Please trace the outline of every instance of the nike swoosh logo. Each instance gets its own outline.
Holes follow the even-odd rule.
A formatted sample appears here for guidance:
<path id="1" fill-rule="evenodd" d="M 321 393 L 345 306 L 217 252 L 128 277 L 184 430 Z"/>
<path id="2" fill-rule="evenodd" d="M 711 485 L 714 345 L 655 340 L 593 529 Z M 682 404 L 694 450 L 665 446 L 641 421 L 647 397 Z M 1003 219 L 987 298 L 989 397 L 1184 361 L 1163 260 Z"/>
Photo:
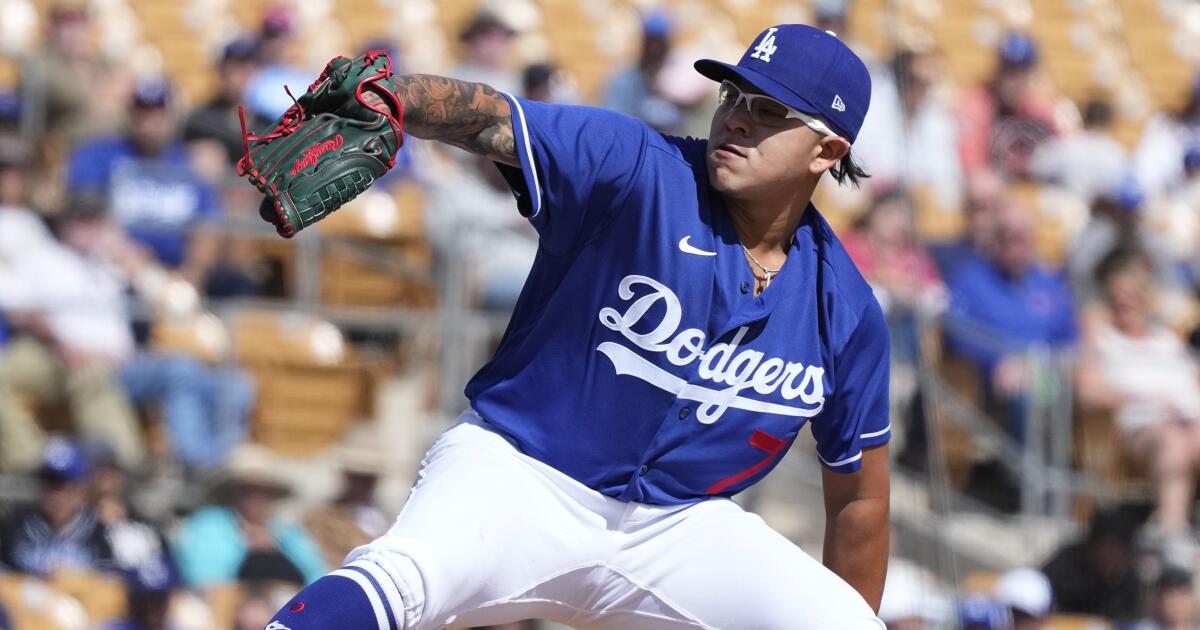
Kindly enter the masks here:
<path id="1" fill-rule="evenodd" d="M 689 235 L 682 238 L 679 243 L 679 248 L 682 252 L 700 256 L 716 256 L 716 252 L 712 252 L 699 249 L 693 246 L 689 243 L 690 235 Z"/>

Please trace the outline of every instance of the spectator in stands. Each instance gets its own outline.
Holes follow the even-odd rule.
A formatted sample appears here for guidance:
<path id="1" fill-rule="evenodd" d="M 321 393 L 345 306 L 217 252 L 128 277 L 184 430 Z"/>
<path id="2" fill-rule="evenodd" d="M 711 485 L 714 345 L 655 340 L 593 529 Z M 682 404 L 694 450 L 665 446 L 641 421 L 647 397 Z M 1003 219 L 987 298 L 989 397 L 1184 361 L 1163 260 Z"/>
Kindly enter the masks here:
<path id="1" fill-rule="evenodd" d="M 1060 184 L 1088 203 L 1098 195 L 1108 192 L 1113 182 L 1118 181 L 1129 172 L 1129 159 L 1124 146 L 1112 136 L 1113 112 L 1111 103 L 1106 98 L 1095 98 L 1086 103 L 1083 114 L 1083 128 L 1077 133 L 1049 141 L 1037 147 L 1031 159 L 1030 174 L 1033 178 Z"/>
<path id="2" fill-rule="evenodd" d="M 990 598 L 980 595 L 968 595 L 959 601 L 958 614 L 959 627 L 963 630 L 1011 630 L 1011 618 L 1006 608 Z"/>
<path id="3" fill-rule="evenodd" d="M 878 618 L 886 625 L 887 630 L 922 630 L 943 627 L 953 618 L 951 602 L 931 577 L 929 573 L 915 564 L 903 558 L 891 558 L 889 562 Z"/>
<path id="4" fill-rule="evenodd" d="M 1076 335 L 1074 309 L 1070 290 L 1061 275 L 1043 268 L 1037 261 L 1034 248 L 1032 219 L 1026 210 L 1010 203 L 998 209 L 990 246 L 977 257 L 966 260 L 949 278 L 950 310 L 944 324 L 949 349 L 975 364 L 980 374 L 985 403 L 1008 420 L 1010 433 L 1019 442 L 1024 443 L 1029 407 L 1030 375 L 1025 353 L 1037 345 L 1057 349 L 1072 344 Z"/>
<path id="5" fill-rule="evenodd" d="M 665 12 L 656 10 L 648 13 L 643 18 L 641 47 L 638 60 L 635 64 L 618 72 L 610 81 L 603 102 L 604 107 L 641 119 L 655 129 L 666 132 L 677 130 L 684 123 L 684 112 L 680 106 L 666 97 L 659 88 L 659 80 L 671 51 L 674 26 L 671 17 Z"/>
<path id="6" fill-rule="evenodd" d="M 228 43 L 224 49 L 216 71 L 218 82 L 216 94 L 209 102 L 191 112 L 184 125 L 183 138 L 193 155 L 193 164 L 197 163 L 196 154 L 202 155 L 200 162 L 218 168 L 214 170 L 196 169 L 207 175 L 210 182 L 218 183 L 212 176 L 228 178 L 234 165 L 244 152 L 238 110 L 250 80 L 257 68 L 257 42 L 247 38 L 241 38 Z"/>
<path id="7" fill-rule="evenodd" d="M 447 173 L 432 184 L 426 216 L 426 231 L 442 271 L 466 276 L 447 281 L 446 287 L 475 287 L 468 297 L 470 302 L 490 309 L 507 310 L 512 308 L 523 287 L 538 247 L 537 238 L 528 221 L 511 211 L 512 194 L 500 171 L 486 157 L 469 158 L 461 168 Z"/>
<path id="8" fill-rule="evenodd" d="M 60 570 L 93 571 L 110 571 L 114 569 L 112 551 L 104 530 L 88 501 L 90 468 L 85 451 L 74 441 L 57 437 L 48 441 L 42 453 L 42 462 L 37 475 L 41 486 L 36 506 L 17 514 L 0 529 L 0 561 L 17 571 L 38 576 L 46 576 Z"/>
<path id="9" fill-rule="evenodd" d="M 1012 620 L 1012 630 L 1040 630 L 1046 626 L 1046 619 L 1050 614 L 1052 607 L 1052 590 L 1048 578 L 1040 571 L 1030 568 L 1017 568 L 1005 572 L 996 583 L 994 591 L 995 601 L 1007 609 Z"/>
<path id="10" fill-rule="evenodd" d="M 117 452 L 122 465 L 135 470 L 145 456 L 138 424 L 130 401 L 138 405 L 161 404 L 175 455 L 188 469 L 203 470 L 219 466 L 231 448 L 243 439 L 254 392 L 247 376 L 238 370 L 208 366 L 186 355 L 136 351 L 124 294 L 129 287 L 156 312 L 189 312 L 195 308 L 196 292 L 189 284 L 158 266 L 108 217 L 103 201 L 87 196 L 76 198 L 56 223 L 61 243 L 51 240 L 26 249 L 8 266 L 0 266 L 0 306 L 15 324 L 25 320 L 31 333 L 10 344 L 0 358 L 0 407 L 8 411 L 0 416 L 5 452 L 34 448 L 44 439 L 33 415 L 13 399 L 18 391 L 69 400 L 77 424 L 88 440 L 108 442 Z"/>
<path id="11" fill-rule="evenodd" d="M 88 10 L 88 3 L 81 0 L 57 0 L 51 4 L 45 40 L 42 49 L 26 58 L 21 69 L 21 99 L 31 107 L 27 110 L 26 128 L 72 144 L 97 131 L 98 120 L 93 110 L 97 102 L 96 89 L 104 77 L 101 62 L 92 43 L 92 23 Z"/>
<path id="12" fill-rule="evenodd" d="M 1190 544 L 1189 521 L 1195 489 L 1196 474 L 1200 472 L 1200 372 L 1183 341 L 1151 315 L 1153 281 L 1150 260 L 1139 250 L 1117 249 L 1107 255 L 1097 268 L 1096 279 L 1104 300 L 1088 308 L 1084 315 L 1082 353 L 1077 372 L 1077 395 L 1083 411 L 1112 413 L 1122 433 L 1121 443 L 1129 454 L 1147 462 L 1154 478 L 1158 529 L 1169 546 L 1163 550 L 1171 555 L 1186 554 Z"/>
<path id="13" fill-rule="evenodd" d="M 957 208 L 961 202 L 963 175 L 957 152 L 958 141 L 954 118 L 951 111 L 940 101 L 935 92 L 940 72 L 939 62 L 933 54 L 902 49 L 892 59 L 889 70 L 876 73 L 873 80 L 870 108 L 855 144 L 856 153 L 876 181 L 899 182 L 910 188 L 924 188 L 935 194 L 932 198 L 942 207 L 949 209 Z"/>
<path id="14" fill-rule="evenodd" d="M 995 170 L 984 168 L 972 174 L 967 181 L 962 209 L 965 228 L 962 238 L 954 241 L 931 245 L 930 252 L 943 278 L 948 278 L 966 261 L 980 256 L 993 247 L 995 217 L 1000 207 L 1009 203 L 1006 182 Z"/>
<path id="15" fill-rule="evenodd" d="M 218 220 L 220 214 L 219 197 L 190 167 L 184 145 L 178 138 L 173 107 L 173 89 L 164 77 L 140 81 L 136 86 L 129 110 L 130 122 L 126 133 L 119 137 L 98 139 L 79 146 L 70 156 L 67 171 L 67 188 L 73 192 L 103 191 L 108 197 L 113 216 L 134 239 L 150 249 L 161 264 L 178 271 L 195 286 L 201 286 L 209 270 L 215 262 L 215 238 L 205 231 L 195 229 L 201 222 Z"/>
<path id="16" fill-rule="evenodd" d="M 878 64 L 878 57 L 873 49 L 864 42 L 856 37 L 851 29 L 848 19 L 852 0 L 816 0 L 812 3 L 813 19 L 813 25 L 818 29 L 833 32 L 857 54 L 872 71 L 873 76 L 874 70 Z"/>
<path id="17" fill-rule="evenodd" d="M 465 49 L 465 58 L 447 74 L 462 80 L 487 84 L 498 90 L 511 94 L 517 94 L 521 86 L 521 76 L 511 68 L 511 47 L 517 32 L 505 19 L 503 15 L 488 9 L 477 12 L 461 33 L 459 38 Z"/>
<path id="18" fill-rule="evenodd" d="M 1101 291 L 1095 282 L 1095 274 L 1100 262 L 1108 252 L 1122 246 L 1135 248 L 1145 252 L 1152 265 L 1153 277 L 1159 286 L 1165 289 L 1179 288 L 1182 284 L 1175 265 L 1154 233 L 1145 227 L 1143 207 L 1144 198 L 1141 187 L 1133 177 L 1124 177 L 1119 179 L 1091 203 L 1092 217 L 1073 243 L 1068 253 L 1067 268 L 1079 303 L 1085 304 L 1101 298 Z"/>
<path id="19" fill-rule="evenodd" d="M 1193 585 L 1192 573 L 1188 570 L 1170 567 L 1164 570 L 1155 583 L 1151 598 L 1151 613 L 1148 618 L 1140 622 L 1121 626 L 1118 630 L 1193 630 L 1200 626 L 1200 616 L 1197 612 L 1196 594 Z"/>
<path id="20" fill-rule="evenodd" d="M 14 627 L 8 614 L 3 602 L 0 602 L 0 630 L 14 630 Z"/>
<path id="21" fill-rule="evenodd" d="M 177 587 L 177 580 L 172 567 L 167 563 L 162 562 L 155 564 L 142 565 L 133 570 L 124 573 L 127 607 L 124 619 L 106 626 L 104 630 L 169 630 L 174 627 L 168 624 L 168 614 L 172 597 Z"/>
<path id="22" fill-rule="evenodd" d="M 304 519 L 304 525 L 320 547 L 328 566 L 340 566 L 351 550 L 384 535 L 390 524 L 389 516 L 377 505 L 375 491 L 380 476 L 385 470 L 385 454 L 380 448 L 379 435 L 368 425 L 360 425 L 351 430 L 336 451 L 343 477 L 341 494 L 332 505 L 324 506 L 309 512 Z"/>
<path id="23" fill-rule="evenodd" d="M 852 230 L 842 238 L 844 246 L 861 273 L 871 286 L 887 318 L 892 343 L 891 390 L 892 416 L 905 427 L 905 451 L 911 454 L 924 451 L 923 417 L 914 406 L 918 384 L 918 365 L 921 353 L 918 317 L 923 314 L 933 314 L 944 308 L 946 291 L 931 257 L 916 241 L 914 202 L 904 189 L 897 187 L 880 192 Z"/>
<path id="24" fill-rule="evenodd" d="M 989 164 L 1008 176 L 1021 177 L 1027 176 L 1030 157 L 1036 148 L 1059 133 L 1054 101 L 1041 91 L 1035 80 L 1038 61 L 1038 51 L 1032 38 L 1024 33 L 1012 32 L 1004 36 L 999 46 L 996 71 L 988 83 L 964 96 L 958 110 L 959 154 L 965 171 L 969 174 Z"/>
<path id="25" fill-rule="evenodd" d="M 254 444 L 241 444 L 235 450 L 226 469 L 229 477 L 224 489 L 227 495 L 227 504 L 201 508 L 186 519 L 175 541 L 175 553 L 184 582 L 190 587 L 201 588 L 240 580 L 270 582 L 277 581 L 304 585 L 320 577 L 326 569 L 317 545 L 303 528 L 282 519 L 278 514 L 277 501 L 290 493 L 289 483 L 280 476 L 268 449 Z"/>
<path id="26" fill-rule="evenodd" d="M 174 570 L 165 537 L 159 528 L 136 515 L 129 500 L 128 474 L 121 466 L 112 449 L 104 443 L 91 445 L 89 458 L 93 465 L 92 502 L 98 520 L 104 526 L 116 567 L 127 574 L 139 578 L 152 578 Z"/>
<path id="27" fill-rule="evenodd" d="M 116 367 L 132 353 L 133 344 L 125 307 L 124 285 L 92 260 L 57 242 L 34 211 L 21 206 L 7 205 L 0 209 L 0 309 L 16 335 L 0 352 L 0 465 L 11 470 L 28 470 L 36 466 L 46 437 L 36 417 L 36 408 L 66 402 L 75 426 L 85 439 L 110 443 L 125 466 L 137 467 L 145 457 L 136 416 L 116 376 Z M 21 177 L 0 166 L 0 178 L 18 190 L 22 188 Z M 70 214 L 83 208 L 69 207 L 64 224 L 72 222 Z"/>
<path id="28" fill-rule="evenodd" d="M 522 75 L 523 94 L 525 98 L 548 103 L 571 104 L 579 102 L 579 96 L 571 80 L 564 72 L 554 65 L 549 63 L 536 63 L 526 67 Z"/>
<path id="29" fill-rule="evenodd" d="M 1179 264 L 1186 281 L 1194 288 L 1200 287 L 1200 216 L 1196 210 L 1200 205 L 1200 140 L 1186 148 L 1183 157 L 1183 181 L 1172 193 L 1151 200 L 1147 203 L 1146 216 L 1142 222 L 1162 246 L 1167 257 Z"/>
<path id="30" fill-rule="evenodd" d="M 256 119 L 252 128 L 257 129 L 264 127 L 282 115 L 294 102 L 284 89 L 286 85 L 297 98 L 306 91 L 313 78 L 313 72 L 295 67 L 290 54 L 293 50 L 297 17 L 292 8 L 283 4 L 274 4 L 265 13 L 258 34 L 257 48 L 259 68 L 249 80 L 245 95 L 248 115 L 252 113 Z"/>
<path id="31" fill-rule="evenodd" d="M 1058 550 L 1043 568 L 1052 586 L 1053 598 L 1060 612 L 1095 615 L 1118 621 L 1128 621 L 1138 618 L 1141 591 L 1134 560 L 1134 540 L 1137 530 L 1137 522 L 1122 509 L 1112 508 L 1094 512 L 1086 538 L 1068 545 Z"/>
<path id="32" fill-rule="evenodd" d="M 1200 71 L 1193 81 L 1184 106 L 1177 112 L 1156 114 L 1145 126 L 1134 155 L 1136 174 L 1148 195 L 1153 197 L 1170 192 L 1183 182 L 1183 156 L 1188 146 L 1200 143 Z"/>

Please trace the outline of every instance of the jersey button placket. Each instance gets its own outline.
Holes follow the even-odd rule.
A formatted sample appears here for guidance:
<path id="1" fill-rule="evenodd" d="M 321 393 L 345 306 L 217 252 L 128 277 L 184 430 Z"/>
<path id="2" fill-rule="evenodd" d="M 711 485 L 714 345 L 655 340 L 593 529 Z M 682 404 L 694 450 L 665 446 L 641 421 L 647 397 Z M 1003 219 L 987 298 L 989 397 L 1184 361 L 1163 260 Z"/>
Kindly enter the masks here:
<path id="1" fill-rule="evenodd" d="M 691 412 L 690 407 L 684 407 L 679 411 L 678 415 L 681 420 L 685 420 L 690 416 Z"/>
<path id="2" fill-rule="evenodd" d="M 649 468 L 647 465 L 643 465 L 639 468 L 638 473 L 639 475 L 643 476 L 647 474 L 649 470 Z"/>
<path id="3" fill-rule="evenodd" d="M 748 294 L 750 290 L 750 283 L 745 281 L 740 283 L 739 289 L 742 294 Z"/>

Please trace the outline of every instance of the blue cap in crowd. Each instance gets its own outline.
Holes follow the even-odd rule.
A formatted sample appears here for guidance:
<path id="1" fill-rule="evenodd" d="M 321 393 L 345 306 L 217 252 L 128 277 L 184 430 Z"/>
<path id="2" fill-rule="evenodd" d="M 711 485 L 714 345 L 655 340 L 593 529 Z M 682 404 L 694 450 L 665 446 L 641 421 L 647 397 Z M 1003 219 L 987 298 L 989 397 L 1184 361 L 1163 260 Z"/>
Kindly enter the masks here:
<path id="1" fill-rule="evenodd" d="M 1004 65 L 1013 67 L 1026 68 L 1036 65 L 1038 58 L 1038 52 L 1036 44 L 1032 38 L 1026 34 L 1019 32 L 1009 32 L 1002 40 L 999 47 L 999 58 Z"/>
<path id="2" fill-rule="evenodd" d="M 1135 176 L 1127 175 L 1118 180 L 1109 191 L 1108 195 L 1113 202 L 1122 209 L 1128 212 L 1135 212 L 1140 208 L 1144 200 L 1144 193 L 1142 188 Z"/>
<path id="3" fill-rule="evenodd" d="M 736 77 L 754 86 L 765 94 L 795 109 L 821 117 L 836 133 L 852 143 L 860 129 L 869 105 L 871 93 L 871 78 L 865 65 L 855 53 L 833 34 L 810 26 L 797 24 L 782 24 L 763 31 L 735 66 L 706 58 L 695 62 L 696 71 L 717 82 Z"/>
<path id="4" fill-rule="evenodd" d="M 255 39 L 244 37 L 240 37 L 228 43 L 223 50 L 221 60 L 224 62 L 243 62 L 252 61 L 257 57 L 258 51 L 258 43 Z"/>
<path id="5" fill-rule="evenodd" d="M 0 92 L 0 121 L 5 121 L 11 123 L 17 123 L 20 121 L 22 106 L 20 96 L 15 92 Z"/>
<path id="6" fill-rule="evenodd" d="M 959 618 L 960 626 L 965 630 L 1003 630 L 1009 626 L 1010 613 L 1004 606 L 988 598 L 976 595 L 972 595 L 963 598 L 959 603 Z"/>
<path id="7" fill-rule="evenodd" d="M 1186 147 L 1184 153 L 1183 162 L 1185 170 L 1200 170 L 1200 143 L 1194 143 Z"/>
<path id="8" fill-rule="evenodd" d="M 662 10 L 652 10 L 645 14 L 642 21 L 644 35 L 650 37 L 666 38 L 672 35 L 674 28 L 673 20 L 670 14 Z"/>
<path id="9" fill-rule="evenodd" d="M 45 479 L 63 482 L 76 482 L 84 480 L 89 476 L 91 471 L 88 459 L 84 450 L 79 444 L 72 440 L 60 437 L 54 437 L 48 440 L 43 450 L 39 476 Z"/>
<path id="10" fill-rule="evenodd" d="M 161 108 L 169 105 L 172 95 L 172 88 L 170 82 L 162 77 L 150 77 L 138 80 L 134 87 L 132 100 L 135 106 L 145 108 Z"/>
<path id="11" fill-rule="evenodd" d="M 146 594 L 169 593 L 178 586 L 178 578 L 172 565 L 165 558 L 158 556 L 147 560 L 124 572 L 124 579 L 127 590 L 132 594 Z"/>

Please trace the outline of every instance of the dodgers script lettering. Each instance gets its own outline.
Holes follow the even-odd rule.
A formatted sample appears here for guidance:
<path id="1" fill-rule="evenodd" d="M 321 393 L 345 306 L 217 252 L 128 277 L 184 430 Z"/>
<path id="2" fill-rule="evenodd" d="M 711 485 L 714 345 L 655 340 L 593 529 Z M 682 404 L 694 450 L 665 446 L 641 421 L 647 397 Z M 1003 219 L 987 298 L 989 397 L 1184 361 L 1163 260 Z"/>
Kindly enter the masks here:
<path id="1" fill-rule="evenodd" d="M 812 418 L 822 410 L 824 402 L 823 367 L 768 357 L 759 351 L 740 347 L 748 331 L 746 326 L 739 327 L 730 341 L 716 343 L 705 349 L 706 337 L 704 331 L 694 328 L 679 330 L 683 313 L 680 301 L 670 288 L 652 278 L 639 275 L 628 275 L 618 285 L 618 296 L 625 301 L 633 300 L 623 312 L 606 306 L 599 313 L 600 322 L 642 350 L 664 354 L 672 365 L 684 367 L 699 360 L 698 373 L 701 378 L 723 387 L 711 388 L 691 384 L 647 360 L 630 348 L 615 342 L 602 342 L 596 348 L 611 361 L 618 374 L 634 376 L 681 398 L 700 401 L 696 416 L 702 424 L 714 424 L 730 407 L 755 412 Z M 662 319 L 649 332 L 638 333 L 634 331 L 654 305 L 661 301 L 667 309 Z M 742 396 L 748 390 L 766 396 L 779 392 L 786 401 L 798 399 L 805 405 L 795 406 L 772 403 Z M 647 286 L 650 292 L 635 299 L 634 287 Z"/>

